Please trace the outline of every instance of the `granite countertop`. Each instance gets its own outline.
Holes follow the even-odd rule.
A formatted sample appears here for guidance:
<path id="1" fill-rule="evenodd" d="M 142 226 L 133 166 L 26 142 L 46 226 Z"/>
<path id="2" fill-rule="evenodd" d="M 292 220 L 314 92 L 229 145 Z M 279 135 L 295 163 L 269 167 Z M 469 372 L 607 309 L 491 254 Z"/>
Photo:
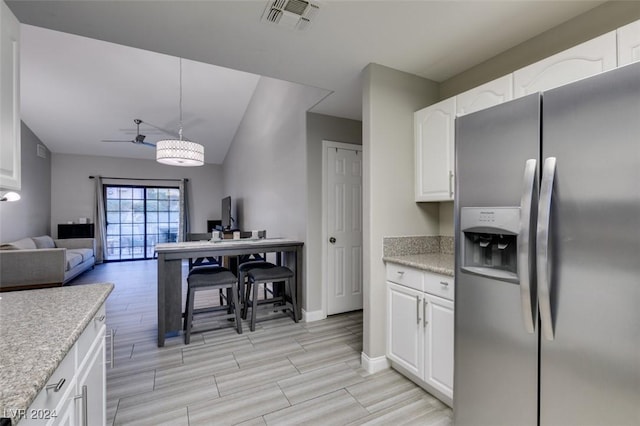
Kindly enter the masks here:
<path id="1" fill-rule="evenodd" d="M 407 255 L 387 256 L 383 257 L 383 261 L 394 263 L 419 269 L 444 275 L 454 276 L 454 254 L 434 253 L 426 253 L 424 254 L 415 254 Z"/>
<path id="2" fill-rule="evenodd" d="M 111 292 L 114 286 L 110 283 L 84 285 L 0 293 L 0 417 L 9 416 L 10 410 L 27 409 L 34 399 L 50 378 L 55 370 Z"/>

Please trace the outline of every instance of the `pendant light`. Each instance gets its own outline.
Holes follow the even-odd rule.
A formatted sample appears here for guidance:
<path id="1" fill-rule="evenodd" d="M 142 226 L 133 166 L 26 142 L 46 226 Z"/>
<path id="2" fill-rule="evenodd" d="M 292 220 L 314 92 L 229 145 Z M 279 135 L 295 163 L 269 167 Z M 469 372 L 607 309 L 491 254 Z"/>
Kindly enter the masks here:
<path id="1" fill-rule="evenodd" d="M 156 158 L 159 163 L 176 166 L 200 166 L 204 164 L 204 149 L 203 145 L 187 140 L 183 140 L 183 125 L 182 102 L 182 58 L 179 58 L 180 73 L 179 118 L 180 122 L 179 133 L 179 139 L 169 139 L 156 142 Z"/>

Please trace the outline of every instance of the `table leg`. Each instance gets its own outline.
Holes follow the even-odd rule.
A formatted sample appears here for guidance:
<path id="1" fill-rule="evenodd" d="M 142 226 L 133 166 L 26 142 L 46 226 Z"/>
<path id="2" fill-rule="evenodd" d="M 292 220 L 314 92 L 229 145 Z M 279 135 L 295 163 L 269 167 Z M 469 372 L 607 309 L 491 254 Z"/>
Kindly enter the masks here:
<path id="1" fill-rule="evenodd" d="M 160 347 L 164 346 L 166 333 L 171 332 L 176 332 L 182 329 L 182 279 L 181 275 L 182 271 L 181 259 L 171 260 L 166 260 L 164 254 L 159 254 L 158 260 L 158 345 Z"/>

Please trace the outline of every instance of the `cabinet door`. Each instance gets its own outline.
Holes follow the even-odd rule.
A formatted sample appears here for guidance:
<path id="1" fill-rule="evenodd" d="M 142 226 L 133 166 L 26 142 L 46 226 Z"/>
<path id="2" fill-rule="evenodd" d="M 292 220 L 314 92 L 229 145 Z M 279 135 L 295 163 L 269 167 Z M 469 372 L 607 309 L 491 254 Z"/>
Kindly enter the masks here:
<path id="1" fill-rule="evenodd" d="M 617 32 L 618 54 L 618 61 L 617 66 L 621 66 L 629 64 L 633 62 L 640 61 L 640 21 L 636 21 L 618 29 Z"/>
<path id="2" fill-rule="evenodd" d="M 75 399 L 73 394 L 68 398 L 67 398 L 61 406 L 59 411 L 57 413 L 57 417 L 47 424 L 49 426 L 74 426 L 80 421 L 76 417 L 76 407 L 77 403 Z"/>
<path id="3" fill-rule="evenodd" d="M 550 89 L 615 68 L 617 63 L 616 54 L 616 32 L 613 31 L 554 55 L 514 72 L 514 99 L 533 93 Z"/>
<path id="4" fill-rule="evenodd" d="M 450 98 L 414 113 L 415 162 L 415 201 L 448 201 L 453 200 L 454 156 L 454 140 L 455 98 Z"/>
<path id="5" fill-rule="evenodd" d="M 398 285 L 387 282 L 387 357 L 417 377 L 422 377 L 423 369 L 422 316 L 421 306 L 423 293 Z"/>
<path id="6" fill-rule="evenodd" d="M 18 21 L 4 1 L 0 1 L 0 91 L 1 95 L 0 100 L 0 188 L 4 189 L 21 190 L 21 162 L 20 121 L 19 48 L 20 27 Z"/>
<path id="7" fill-rule="evenodd" d="M 510 74 L 469 90 L 456 96 L 456 115 L 459 116 L 475 112 L 513 99 L 513 79 L 511 74 Z"/>
<path id="8" fill-rule="evenodd" d="M 427 294 L 425 298 L 426 303 L 425 308 L 426 317 L 424 346 L 425 360 L 425 382 L 452 398 L 453 394 L 454 352 L 454 302 Z"/>
<path id="9" fill-rule="evenodd" d="M 106 419 L 106 378 L 105 355 L 105 340 L 104 333 L 105 329 L 104 325 L 98 334 L 92 347 L 84 360 L 78 360 L 82 363 L 78 372 L 77 387 L 77 395 L 83 395 L 83 387 L 86 386 L 86 391 L 84 397 L 86 397 L 86 414 L 84 411 L 84 401 L 78 398 L 76 415 L 78 420 L 77 424 L 88 425 L 105 425 Z M 82 420 L 86 418 L 87 424 Z"/>

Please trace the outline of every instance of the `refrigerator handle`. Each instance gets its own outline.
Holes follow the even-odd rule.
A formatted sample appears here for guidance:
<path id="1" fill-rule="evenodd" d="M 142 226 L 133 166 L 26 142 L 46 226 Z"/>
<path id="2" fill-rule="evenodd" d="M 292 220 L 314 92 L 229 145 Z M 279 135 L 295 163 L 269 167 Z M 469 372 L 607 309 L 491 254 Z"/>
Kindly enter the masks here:
<path id="1" fill-rule="evenodd" d="M 537 288 L 541 323 L 542 334 L 546 340 L 553 341 L 554 337 L 550 298 L 551 273 L 549 257 L 551 207 L 556 165 L 556 157 L 548 157 L 544 162 L 541 182 L 540 199 L 538 210 L 537 237 L 536 242 L 536 252 L 538 284 Z"/>
<path id="2" fill-rule="evenodd" d="M 532 242 L 530 241 L 531 219 L 534 204 L 537 199 L 536 175 L 537 163 L 535 159 L 526 160 L 523 181 L 523 192 L 520 207 L 521 220 L 517 246 L 518 268 L 518 276 L 520 284 L 520 293 L 524 325 L 527 332 L 533 334 L 535 330 L 534 319 L 534 314 L 532 306 L 532 299 L 531 273 L 530 266 L 533 253 L 531 253 Z"/>

